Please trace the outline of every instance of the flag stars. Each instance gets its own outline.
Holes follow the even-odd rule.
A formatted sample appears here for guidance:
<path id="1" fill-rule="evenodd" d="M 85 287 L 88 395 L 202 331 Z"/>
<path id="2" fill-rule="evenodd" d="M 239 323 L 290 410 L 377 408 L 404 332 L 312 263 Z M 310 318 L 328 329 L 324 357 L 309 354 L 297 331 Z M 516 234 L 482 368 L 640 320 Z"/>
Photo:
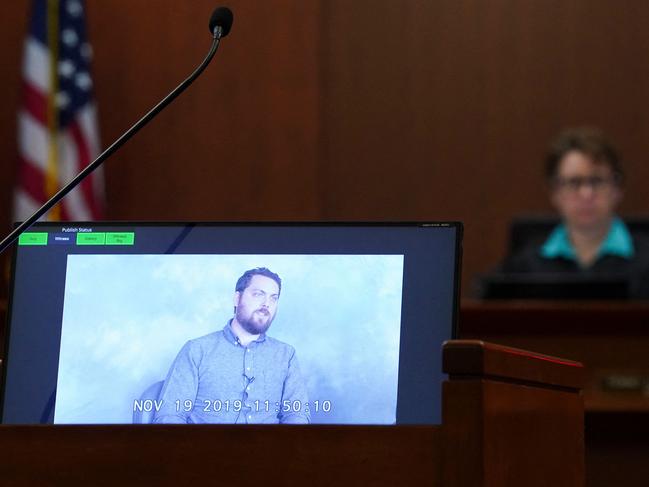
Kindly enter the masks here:
<path id="1" fill-rule="evenodd" d="M 75 30 L 71 29 L 64 29 L 61 34 L 62 42 L 67 46 L 72 47 L 76 45 L 79 41 L 78 35 Z"/>
<path id="2" fill-rule="evenodd" d="M 76 17 L 80 16 L 83 12 L 83 8 L 81 3 L 77 0 L 72 0 L 67 3 L 67 10 L 70 15 L 74 17 Z"/>
<path id="3" fill-rule="evenodd" d="M 78 87 L 83 90 L 90 90 L 92 86 L 92 81 L 90 75 L 86 72 L 79 72 L 75 77 L 75 82 Z"/>
<path id="4" fill-rule="evenodd" d="M 75 72 L 76 68 L 74 63 L 70 60 L 63 60 L 59 62 L 58 71 L 61 76 L 65 78 L 71 78 Z"/>

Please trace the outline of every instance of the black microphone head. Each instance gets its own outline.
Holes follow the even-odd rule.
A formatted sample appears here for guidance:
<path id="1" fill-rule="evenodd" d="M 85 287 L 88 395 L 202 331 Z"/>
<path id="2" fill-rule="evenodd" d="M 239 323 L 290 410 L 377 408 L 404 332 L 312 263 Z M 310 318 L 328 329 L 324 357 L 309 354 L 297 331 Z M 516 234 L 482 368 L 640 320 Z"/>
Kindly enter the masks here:
<path id="1" fill-rule="evenodd" d="M 231 29 L 233 21 L 233 13 L 229 8 L 225 7 L 216 8 L 211 16 L 209 23 L 209 27 L 210 33 L 214 34 L 214 31 L 216 27 L 220 26 L 222 30 L 221 38 L 227 36 Z"/>

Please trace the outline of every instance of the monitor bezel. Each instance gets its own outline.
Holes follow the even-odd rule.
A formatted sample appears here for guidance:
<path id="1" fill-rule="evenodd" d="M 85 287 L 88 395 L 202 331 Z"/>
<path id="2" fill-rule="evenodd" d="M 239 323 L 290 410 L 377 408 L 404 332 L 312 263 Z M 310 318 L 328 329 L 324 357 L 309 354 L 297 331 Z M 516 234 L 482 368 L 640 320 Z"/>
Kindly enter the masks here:
<path id="1" fill-rule="evenodd" d="M 294 227 L 354 227 L 358 228 L 367 227 L 429 227 L 454 228 L 456 233 L 455 238 L 455 255 L 454 270 L 453 299 L 451 313 L 451 339 L 458 339 L 459 307 L 461 288 L 462 243 L 464 226 L 462 222 L 456 221 L 357 221 L 280 221 L 260 222 L 238 221 L 68 221 L 59 222 L 36 222 L 22 233 L 43 227 L 60 226 L 83 226 L 102 227 L 121 226 L 164 227 L 178 226 L 193 227 L 279 227 L 283 226 Z M 15 282 L 15 275 L 18 252 L 18 235 L 12 249 L 11 268 L 6 312 L 3 354 L 1 362 L 2 370 L 0 389 L 0 425 L 4 416 L 6 387 L 9 358 L 9 349 L 11 338 L 11 321 L 13 313 L 13 298 Z M 18 226 L 21 222 L 15 222 L 14 227 Z M 57 426 L 55 423 L 49 426 Z"/>

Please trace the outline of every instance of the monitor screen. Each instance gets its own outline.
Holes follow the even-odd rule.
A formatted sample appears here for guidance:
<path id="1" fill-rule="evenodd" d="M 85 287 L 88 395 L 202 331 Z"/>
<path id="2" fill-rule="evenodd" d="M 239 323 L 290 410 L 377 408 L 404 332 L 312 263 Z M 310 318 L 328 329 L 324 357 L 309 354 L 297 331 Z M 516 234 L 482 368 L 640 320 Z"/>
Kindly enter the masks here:
<path id="1" fill-rule="evenodd" d="M 146 423 L 441 424 L 441 348 L 444 341 L 453 338 L 457 313 L 461 228 L 460 223 L 372 224 L 40 223 L 21 236 L 16 248 L 8 319 L 2 402 L 2 423 L 107 424 Z"/>

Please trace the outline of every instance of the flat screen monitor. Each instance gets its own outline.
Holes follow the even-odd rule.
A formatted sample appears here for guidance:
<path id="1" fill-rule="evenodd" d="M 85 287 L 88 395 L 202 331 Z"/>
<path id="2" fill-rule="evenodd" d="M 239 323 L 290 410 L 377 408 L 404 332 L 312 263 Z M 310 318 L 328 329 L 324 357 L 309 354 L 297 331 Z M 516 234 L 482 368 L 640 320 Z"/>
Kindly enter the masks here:
<path id="1" fill-rule="evenodd" d="M 19 238 L 14 258 L 3 373 L 2 423 L 19 424 L 233 423 L 340 424 L 439 424 L 441 420 L 441 350 L 443 342 L 454 337 L 458 303 L 461 223 L 342 224 L 102 223 L 39 223 Z"/>

